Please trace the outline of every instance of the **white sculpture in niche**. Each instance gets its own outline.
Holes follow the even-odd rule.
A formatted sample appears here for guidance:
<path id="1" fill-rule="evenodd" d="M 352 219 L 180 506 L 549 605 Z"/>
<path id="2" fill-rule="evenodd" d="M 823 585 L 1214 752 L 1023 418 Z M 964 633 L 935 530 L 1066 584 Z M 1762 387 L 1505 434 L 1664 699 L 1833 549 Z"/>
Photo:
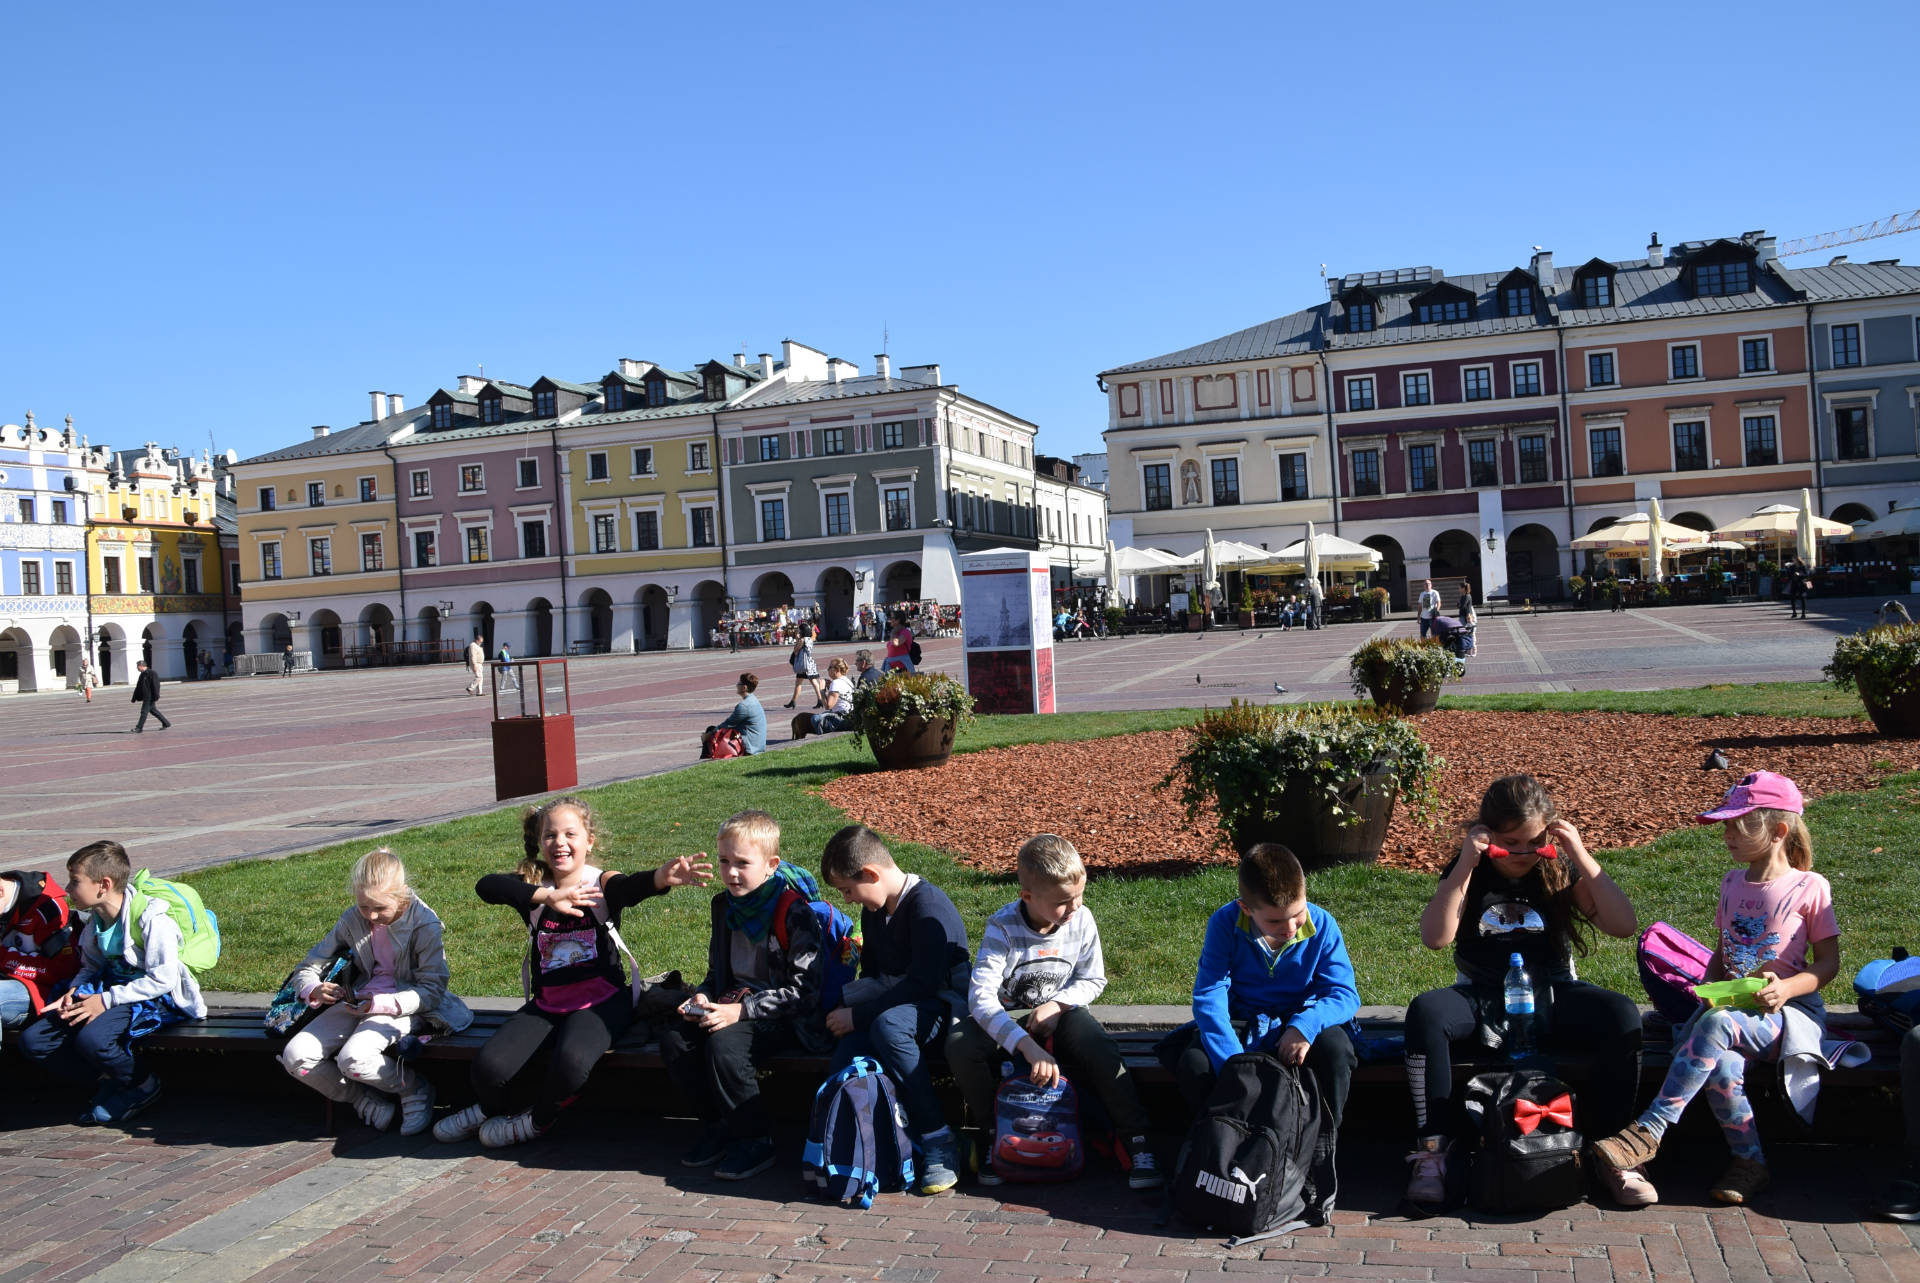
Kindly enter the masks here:
<path id="1" fill-rule="evenodd" d="M 1182 490 L 1182 502 L 1186 505 L 1197 505 L 1203 502 L 1198 465 L 1196 461 L 1189 459 L 1181 463 L 1180 471 Z"/>

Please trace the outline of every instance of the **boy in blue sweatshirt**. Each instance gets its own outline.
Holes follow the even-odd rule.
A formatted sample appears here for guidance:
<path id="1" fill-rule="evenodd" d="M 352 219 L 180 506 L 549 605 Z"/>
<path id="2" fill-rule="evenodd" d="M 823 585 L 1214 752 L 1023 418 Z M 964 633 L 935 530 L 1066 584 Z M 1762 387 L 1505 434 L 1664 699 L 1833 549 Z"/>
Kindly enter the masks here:
<path id="1" fill-rule="evenodd" d="M 1157 1048 L 1193 1113 L 1202 1111 L 1225 1061 L 1245 1050 L 1267 1051 L 1292 1066 L 1302 1066 L 1316 1078 L 1325 1110 L 1321 1144 L 1314 1158 L 1321 1219 L 1332 1210 L 1334 1146 L 1357 1057 L 1345 1027 L 1360 1007 L 1353 971 L 1338 924 L 1324 908 L 1307 902 L 1304 874 L 1294 854 L 1284 845 L 1263 842 L 1241 856 L 1238 871 L 1239 898 L 1213 913 L 1206 928 L 1193 991 L 1194 1022 L 1173 1033 Z"/>

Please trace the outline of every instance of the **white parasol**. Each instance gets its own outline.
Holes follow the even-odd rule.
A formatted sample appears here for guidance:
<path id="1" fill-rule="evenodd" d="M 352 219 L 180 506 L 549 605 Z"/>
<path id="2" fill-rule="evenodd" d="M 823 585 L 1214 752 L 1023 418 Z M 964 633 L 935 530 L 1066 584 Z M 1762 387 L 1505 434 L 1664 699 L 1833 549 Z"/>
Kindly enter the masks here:
<path id="1" fill-rule="evenodd" d="M 1799 560 L 1811 571 L 1818 563 L 1815 522 L 1809 489 L 1803 488 L 1801 505 L 1796 526 L 1796 549 Z"/>
<path id="2" fill-rule="evenodd" d="M 1657 584 L 1665 579 L 1662 561 L 1664 550 L 1661 529 L 1663 525 L 1659 500 L 1656 496 L 1649 499 L 1648 579 Z"/>

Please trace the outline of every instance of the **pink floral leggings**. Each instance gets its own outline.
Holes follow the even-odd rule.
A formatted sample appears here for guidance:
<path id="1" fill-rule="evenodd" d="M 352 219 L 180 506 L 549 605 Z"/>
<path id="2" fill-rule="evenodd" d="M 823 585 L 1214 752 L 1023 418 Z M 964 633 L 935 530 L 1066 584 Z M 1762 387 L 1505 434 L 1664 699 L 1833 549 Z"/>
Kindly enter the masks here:
<path id="1" fill-rule="evenodd" d="M 1638 1121 L 1657 1135 L 1678 1120 L 1687 1104 L 1704 1088 L 1734 1156 L 1759 1161 L 1763 1158 L 1743 1080 L 1749 1061 L 1766 1058 L 1776 1050 L 1784 1027 L 1784 1016 L 1715 1008 L 1695 1020 L 1687 1041 L 1678 1048 L 1659 1093 Z"/>

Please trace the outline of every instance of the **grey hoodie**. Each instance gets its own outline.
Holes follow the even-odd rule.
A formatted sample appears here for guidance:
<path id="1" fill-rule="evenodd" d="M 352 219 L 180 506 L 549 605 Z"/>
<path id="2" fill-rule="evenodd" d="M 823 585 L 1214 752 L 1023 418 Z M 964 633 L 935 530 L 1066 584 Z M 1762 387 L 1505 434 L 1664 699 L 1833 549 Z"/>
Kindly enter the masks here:
<path id="1" fill-rule="evenodd" d="M 395 999 L 403 1016 L 418 1016 L 437 1031 L 458 1032 L 470 1026 L 474 1016 L 461 999 L 449 992 L 449 970 L 445 955 L 442 922 L 425 902 L 415 895 L 406 911 L 389 928 L 395 963 Z M 371 944 L 372 927 L 356 905 L 344 911 L 329 934 L 313 947 L 294 975 L 295 992 L 302 992 L 318 984 L 323 965 L 343 950 L 351 951 L 353 963 L 352 981 L 357 985 L 372 976 L 375 964 Z"/>

